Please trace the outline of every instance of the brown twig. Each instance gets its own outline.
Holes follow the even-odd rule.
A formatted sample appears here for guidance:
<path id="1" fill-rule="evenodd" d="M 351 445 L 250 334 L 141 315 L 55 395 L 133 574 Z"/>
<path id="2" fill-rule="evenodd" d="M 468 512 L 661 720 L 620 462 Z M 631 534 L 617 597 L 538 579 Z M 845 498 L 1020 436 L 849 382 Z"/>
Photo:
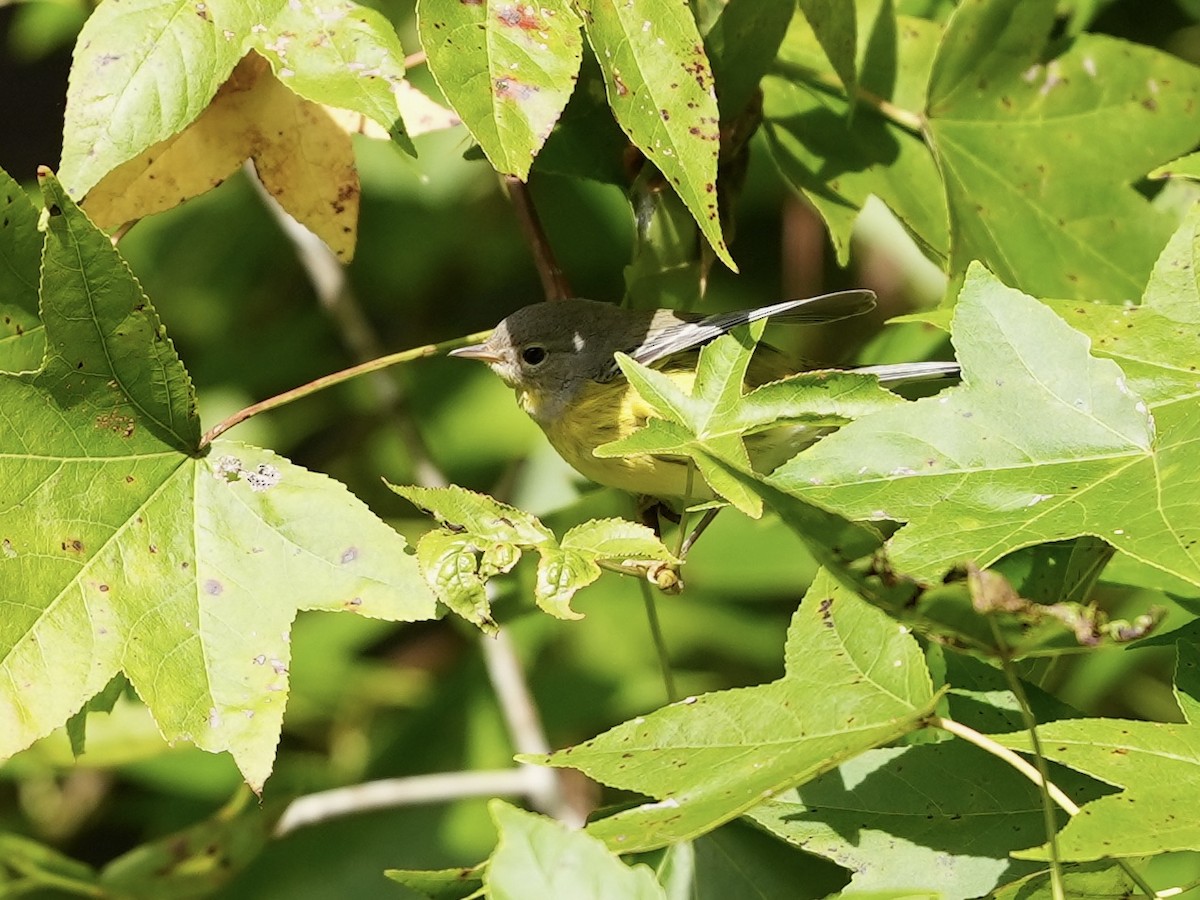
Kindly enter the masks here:
<path id="1" fill-rule="evenodd" d="M 379 357 L 379 340 L 349 285 L 344 268 L 321 241 L 293 220 L 260 186 L 261 194 L 294 245 L 322 306 L 331 316 L 351 353 L 365 361 L 244 409 L 214 427 L 202 438 L 202 448 L 230 427 L 259 412 L 272 409 L 338 383 L 364 375 L 370 378 L 379 408 L 390 413 L 417 464 L 416 478 L 425 485 L 445 485 L 446 479 L 429 454 L 405 406 L 403 394 L 396 382 L 381 373 L 388 366 L 436 355 L 486 338 L 485 332 Z M 280 824 L 280 833 L 305 823 L 364 810 L 423 802 L 444 802 L 455 797 L 518 793 L 527 796 L 532 807 L 578 826 L 582 824 L 587 810 L 576 809 L 564 793 L 561 776 L 552 769 L 525 764 L 516 769 L 499 772 L 456 772 L 374 782 L 303 797 L 294 802 Z M 516 749 L 521 753 L 544 754 L 550 749 L 512 642 L 502 630 L 495 640 L 481 638 L 490 677 Z"/>
<path id="2" fill-rule="evenodd" d="M 559 266 L 539 219 L 527 184 L 514 176 L 504 176 L 505 185 L 523 232 L 530 245 L 546 298 L 550 300 L 560 300 L 575 296 L 564 274 Z"/>

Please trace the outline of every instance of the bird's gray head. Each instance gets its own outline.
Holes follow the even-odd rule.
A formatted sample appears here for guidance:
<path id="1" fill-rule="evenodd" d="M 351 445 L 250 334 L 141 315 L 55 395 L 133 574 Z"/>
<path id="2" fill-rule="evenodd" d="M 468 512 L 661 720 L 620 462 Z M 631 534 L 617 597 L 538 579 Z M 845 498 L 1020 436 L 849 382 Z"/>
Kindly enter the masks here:
<path id="1" fill-rule="evenodd" d="M 563 415 L 588 381 L 599 379 L 612 365 L 614 352 L 638 346 L 648 329 L 648 318 L 606 303 L 582 299 L 571 299 L 533 304 L 516 311 L 501 322 L 484 343 L 451 351 L 451 355 L 476 359 L 487 363 L 517 394 L 522 407 L 538 421 L 548 421 Z"/>

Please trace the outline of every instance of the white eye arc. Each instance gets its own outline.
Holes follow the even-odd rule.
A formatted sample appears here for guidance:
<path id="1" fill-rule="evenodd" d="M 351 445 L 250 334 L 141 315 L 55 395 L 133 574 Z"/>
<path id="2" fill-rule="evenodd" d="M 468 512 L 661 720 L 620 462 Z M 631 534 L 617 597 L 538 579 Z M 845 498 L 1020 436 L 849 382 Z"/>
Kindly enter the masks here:
<path id="1" fill-rule="evenodd" d="M 520 355 L 523 362 L 530 366 L 538 366 L 547 358 L 547 351 L 542 345 L 536 344 L 531 344 L 522 349 Z"/>

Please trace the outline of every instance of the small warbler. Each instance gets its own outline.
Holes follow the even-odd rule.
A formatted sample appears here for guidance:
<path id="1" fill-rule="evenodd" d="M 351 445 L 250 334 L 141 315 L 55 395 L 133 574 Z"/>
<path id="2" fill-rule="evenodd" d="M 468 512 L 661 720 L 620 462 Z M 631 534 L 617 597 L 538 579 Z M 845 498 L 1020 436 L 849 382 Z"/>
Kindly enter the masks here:
<path id="1" fill-rule="evenodd" d="M 713 496 L 685 458 L 645 454 L 603 459 L 592 454 L 597 446 L 626 437 L 656 414 L 622 375 L 613 354 L 621 351 L 636 361 L 664 372 L 683 392 L 691 394 L 700 347 L 736 327 L 768 317 L 795 323 L 821 324 L 863 314 L 876 306 L 873 291 L 852 290 L 704 317 L 668 310 L 628 310 L 608 303 L 579 299 L 542 302 L 523 307 L 500 322 L 484 343 L 451 350 L 450 355 L 483 361 L 515 391 L 520 407 L 538 423 L 557 452 L 579 472 L 596 483 L 666 500 L 704 500 Z M 792 425 L 747 436 L 747 449 L 756 470 L 766 473 L 815 440 L 825 429 Z M 851 370 L 875 375 L 885 384 L 954 375 L 959 368 L 953 363 L 913 363 Z M 797 372 L 784 353 L 760 344 L 747 370 L 746 385 L 750 389 Z"/>

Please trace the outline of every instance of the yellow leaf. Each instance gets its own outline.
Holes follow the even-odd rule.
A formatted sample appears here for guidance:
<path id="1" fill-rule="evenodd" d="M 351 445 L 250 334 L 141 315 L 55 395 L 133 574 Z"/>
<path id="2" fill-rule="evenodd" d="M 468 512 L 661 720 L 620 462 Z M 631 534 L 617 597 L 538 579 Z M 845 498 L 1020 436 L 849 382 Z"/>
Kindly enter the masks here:
<path id="1" fill-rule="evenodd" d="M 89 193 L 82 205 L 99 227 L 111 231 L 149 215 L 169 209 L 220 184 L 247 158 L 251 159 L 264 186 L 291 215 L 325 241 L 340 260 L 349 261 L 355 246 L 360 189 L 350 138 L 342 124 L 325 108 L 296 95 L 275 78 L 265 60 L 252 51 L 240 62 L 207 109 L 181 133 L 159 143 L 106 175 Z"/>

